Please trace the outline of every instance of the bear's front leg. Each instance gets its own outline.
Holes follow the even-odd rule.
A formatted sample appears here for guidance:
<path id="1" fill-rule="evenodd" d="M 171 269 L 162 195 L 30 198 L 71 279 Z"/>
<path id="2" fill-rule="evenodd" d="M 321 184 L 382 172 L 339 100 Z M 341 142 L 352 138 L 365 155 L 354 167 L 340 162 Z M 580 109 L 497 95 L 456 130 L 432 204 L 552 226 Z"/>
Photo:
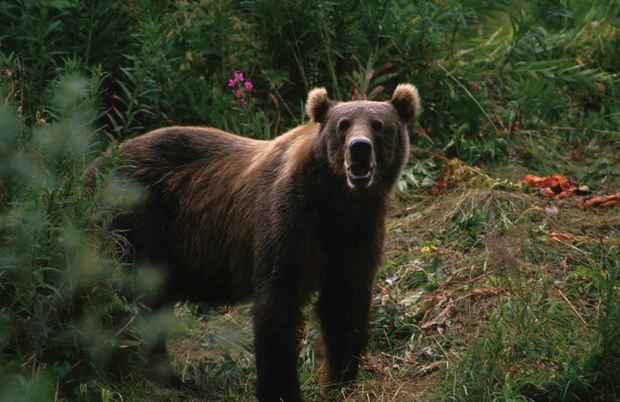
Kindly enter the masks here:
<path id="1" fill-rule="evenodd" d="M 335 280 L 326 281 L 321 291 L 317 306 L 317 310 L 320 320 L 325 348 L 328 362 L 328 371 L 324 384 L 328 389 L 354 381 L 356 378 L 361 357 L 366 347 L 368 338 L 368 329 L 369 311 L 371 300 L 371 285 L 364 281 L 353 281 L 343 277 L 341 281 Z"/>
<path id="2" fill-rule="evenodd" d="M 369 329 L 368 325 L 374 280 L 381 258 L 383 243 L 383 235 L 382 226 L 378 225 L 379 230 L 359 230 L 360 235 L 348 244 L 344 240 L 339 243 L 334 241 L 327 244 L 328 262 L 321 285 L 319 297 L 316 308 L 320 321 L 328 366 L 322 382 L 322 394 L 356 380 L 359 364 L 368 342 Z"/>
<path id="3" fill-rule="evenodd" d="M 294 288 L 283 284 L 278 285 L 278 280 L 274 278 L 257 291 L 257 295 L 254 305 L 254 337 L 257 373 L 257 399 L 262 402 L 296 402 L 301 401 L 297 368 L 298 344 L 298 330 L 302 321 L 301 307 L 298 302 Z"/>

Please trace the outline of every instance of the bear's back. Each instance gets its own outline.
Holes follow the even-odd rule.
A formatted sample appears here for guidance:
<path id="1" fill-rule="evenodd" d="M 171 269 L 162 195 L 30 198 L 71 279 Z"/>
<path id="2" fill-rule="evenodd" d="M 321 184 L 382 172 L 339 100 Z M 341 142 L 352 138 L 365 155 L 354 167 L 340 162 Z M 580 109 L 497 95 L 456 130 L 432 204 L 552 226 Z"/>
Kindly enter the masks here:
<path id="1" fill-rule="evenodd" d="M 121 230 L 134 230 L 137 240 L 128 239 L 148 261 L 153 254 L 174 272 L 175 283 L 169 285 L 182 291 L 182 297 L 192 300 L 207 301 L 237 300 L 251 294 L 255 247 L 259 240 L 257 230 L 264 227 L 275 189 L 273 183 L 284 178 L 294 170 L 293 162 L 298 149 L 317 132 L 315 127 L 300 126 L 270 141 L 253 140 L 210 128 L 188 127 L 170 127 L 156 130 L 130 140 L 121 145 L 121 172 L 145 187 L 147 194 L 143 215 L 155 220 L 148 223 L 138 218 Z M 176 289 L 168 289 L 167 294 L 174 294 Z"/>

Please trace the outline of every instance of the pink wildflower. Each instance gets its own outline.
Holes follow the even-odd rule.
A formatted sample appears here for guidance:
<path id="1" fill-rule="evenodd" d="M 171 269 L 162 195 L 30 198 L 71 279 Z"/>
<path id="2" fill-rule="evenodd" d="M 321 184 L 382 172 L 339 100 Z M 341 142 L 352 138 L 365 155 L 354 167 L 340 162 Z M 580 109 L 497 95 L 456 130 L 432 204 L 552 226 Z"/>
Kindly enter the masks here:
<path id="1" fill-rule="evenodd" d="M 235 81 L 239 82 L 243 82 L 244 80 L 244 75 L 242 71 L 235 71 L 233 75 Z"/>
<path id="2" fill-rule="evenodd" d="M 244 97 L 244 93 L 242 89 L 237 89 L 234 93 L 235 97 L 240 98 L 238 99 L 242 99 Z"/>
<path id="3" fill-rule="evenodd" d="M 232 89 L 233 88 L 237 85 L 237 81 L 232 79 L 229 79 L 228 82 L 228 87 Z"/>
<path id="4" fill-rule="evenodd" d="M 245 80 L 244 86 L 246 90 L 246 91 L 251 92 L 253 89 L 253 84 L 251 80 L 247 80 L 246 82 Z"/>

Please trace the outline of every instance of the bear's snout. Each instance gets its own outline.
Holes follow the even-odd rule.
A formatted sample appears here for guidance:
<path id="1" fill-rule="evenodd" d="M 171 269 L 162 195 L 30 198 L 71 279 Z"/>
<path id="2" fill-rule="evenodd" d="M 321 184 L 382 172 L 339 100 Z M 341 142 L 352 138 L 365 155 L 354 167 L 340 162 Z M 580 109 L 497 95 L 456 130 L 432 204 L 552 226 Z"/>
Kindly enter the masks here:
<path id="1" fill-rule="evenodd" d="M 349 148 L 351 156 L 351 159 L 354 164 L 370 166 L 370 159 L 372 155 L 373 147 L 371 141 L 363 137 L 353 138 L 349 145 Z"/>
<path id="2" fill-rule="evenodd" d="M 365 137 L 355 137 L 350 140 L 346 152 L 345 163 L 346 167 L 347 183 L 351 189 L 366 188 L 372 184 L 375 164 L 373 144 L 371 140 Z"/>

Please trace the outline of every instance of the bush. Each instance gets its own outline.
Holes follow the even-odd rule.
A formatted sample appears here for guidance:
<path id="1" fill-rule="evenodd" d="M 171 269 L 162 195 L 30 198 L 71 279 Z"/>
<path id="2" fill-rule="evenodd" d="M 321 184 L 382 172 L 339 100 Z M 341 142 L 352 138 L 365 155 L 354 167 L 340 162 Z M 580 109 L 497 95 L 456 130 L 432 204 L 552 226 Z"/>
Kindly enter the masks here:
<path id="1" fill-rule="evenodd" d="M 326 85 L 334 98 L 367 97 L 387 97 L 397 82 L 414 81 L 424 95 L 423 135 L 420 144 L 426 147 L 429 137 L 447 153 L 473 163 L 501 160 L 508 152 L 511 136 L 523 129 L 543 129 L 553 125 L 584 126 L 586 135 L 618 125 L 618 96 L 614 88 L 618 43 L 614 22 L 618 17 L 618 6 L 611 1 L 587 5 L 577 1 L 541 0 L 517 7 L 508 0 L 478 2 L 449 0 L 380 2 L 362 6 L 357 0 L 309 2 L 305 1 L 237 0 L 187 1 L 143 0 L 129 3 L 115 2 L 93 4 L 67 0 L 45 0 L 36 8 L 27 0 L 0 5 L 0 20 L 13 34 L 5 35 L 3 57 L 5 69 L 18 77 L 20 102 L 27 122 L 46 115 L 41 109 L 44 89 L 67 58 L 76 58 L 88 69 L 99 68 L 105 75 L 101 100 L 106 109 L 99 122 L 118 140 L 167 124 L 206 124 L 260 138 L 271 137 L 300 122 L 306 92 L 316 85 Z M 255 87 L 242 105 L 226 85 L 235 71 L 243 71 Z"/>
<path id="2" fill-rule="evenodd" d="M 0 312 L 1 400 L 49 400 L 50 391 L 59 386 L 76 387 L 76 381 L 88 381 L 96 374 L 103 378 L 118 363 L 115 359 L 121 349 L 136 349 L 143 339 L 133 326 L 124 324 L 127 318 L 137 314 L 139 299 L 130 299 L 124 291 L 131 278 L 111 252 L 112 248 L 100 233 L 122 202 L 133 198 L 126 188 L 116 186 L 108 179 L 105 186 L 94 195 L 87 194 L 82 178 L 96 131 L 93 124 L 97 118 L 94 108 L 103 77 L 94 73 L 89 79 L 80 76 L 67 65 L 59 77 L 50 84 L 45 112 L 53 120 L 32 126 L 20 115 L 9 97 L 0 107 L 0 124 L 1 129 L 0 154 L 3 160 L 0 178 Z M 35 373 L 32 377 L 23 375 L 28 371 Z"/>

